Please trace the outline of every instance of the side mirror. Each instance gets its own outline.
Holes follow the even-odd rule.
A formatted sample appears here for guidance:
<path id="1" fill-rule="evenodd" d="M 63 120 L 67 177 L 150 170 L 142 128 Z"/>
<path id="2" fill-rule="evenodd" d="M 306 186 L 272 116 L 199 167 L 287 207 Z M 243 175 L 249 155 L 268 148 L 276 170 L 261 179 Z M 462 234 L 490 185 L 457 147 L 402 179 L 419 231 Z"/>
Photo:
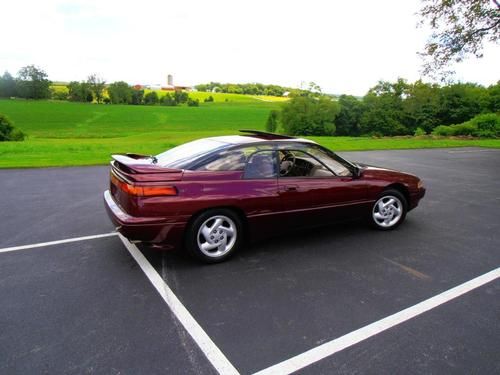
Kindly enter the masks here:
<path id="1" fill-rule="evenodd" d="M 356 167 L 354 171 L 354 176 L 355 178 L 359 178 L 362 177 L 362 169 L 361 169 L 357 167 Z"/>

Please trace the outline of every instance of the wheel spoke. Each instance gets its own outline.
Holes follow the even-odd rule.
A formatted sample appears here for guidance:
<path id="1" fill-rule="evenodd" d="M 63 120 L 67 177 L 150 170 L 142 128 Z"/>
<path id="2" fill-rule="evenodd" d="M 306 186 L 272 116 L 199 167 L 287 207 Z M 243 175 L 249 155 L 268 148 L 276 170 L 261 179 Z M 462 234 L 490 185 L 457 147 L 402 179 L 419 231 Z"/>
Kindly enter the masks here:
<path id="1" fill-rule="evenodd" d="M 220 226 L 223 222 L 224 221 L 220 218 L 217 218 L 213 224 L 211 228 L 211 230 L 218 230 Z"/>
<path id="2" fill-rule="evenodd" d="M 226 233 L 227 236 L 233 236 L 234 234 L 234 230 L 231 226 L 227 227 L 222 226 L 218 228 L 222 230 Z"/>
<path id="3" fill-rule="evenodd" d="M 374 217 L 379 220 L 385 219 L 385 216 L 379 213 L 379 212 L 375 212 L 377 213 L 374 213 Z"/>
<path id="4" fill-rule="evenodd" d="M 387 201 L 384 205 L 385 208 L 387 208 L 391 206 L 395 203 L 395 200 L 392 198 L 390 198 L 389 201 Z"/>
<path id="5" fill-rule="evenodd" d="M 210 238 L 211 230 L 208 226 L 204 226 L 201 231 L 201 232 L 203 236 L 207 242 L 212 242 Z"/>
<path id="6" fill-rule="evenodd" d="M 227 243 L 227 239 L 225 238 L 218 244 L 218 248 L 219 252 L 224 252 L 226 249 Z"/>
<path id="7" fill-rule="evenodd" d="M 378 204 L 379 213 L 380 212 L 382 212 L 384 210 L 385 206 L 382 200 L 380 200 Z"/>
<path id="8" fill-rule="evenodd" d="M 205 251 L 209 251 L 214 249 L 220 246 L 218 245 L 220 244 L 213 243 L 211 244 L 207 242 L 200 244 L 200 246 L 201 250 Z"/>

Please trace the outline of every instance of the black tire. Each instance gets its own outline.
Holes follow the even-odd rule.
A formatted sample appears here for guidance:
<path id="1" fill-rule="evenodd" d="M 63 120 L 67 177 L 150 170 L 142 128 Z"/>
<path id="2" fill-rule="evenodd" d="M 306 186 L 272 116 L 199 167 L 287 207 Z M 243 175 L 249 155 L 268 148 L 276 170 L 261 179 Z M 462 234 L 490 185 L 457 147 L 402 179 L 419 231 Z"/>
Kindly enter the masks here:
<path id="1" fill-rule="evenodd" d="M 400 191 L 395 189 L 387 189 L 382 192 L 374 203 L 370 211 L 369 217 L 369 221 L 372 227 L 384 231 L 396 229 L 405 220 L 408 204 L 406 199 Z M 381 210 L 380 201 L 382 206 L 383 206 L 392 201 L 394 202 L 387 208 L 384 207 L 385 212 Z"/>
<path id="2" fill-rule="evenodd" d="M 234 211 L 227 209 L 210 209 L 197 216 L 192 222 L 186 232 L 185 243 L 186 249 L 189 255 L 205 263 L 218 263 L 224 261 L 230 257 L 240 248 L 243 241 L 243 229 L 240 217 Z"/>

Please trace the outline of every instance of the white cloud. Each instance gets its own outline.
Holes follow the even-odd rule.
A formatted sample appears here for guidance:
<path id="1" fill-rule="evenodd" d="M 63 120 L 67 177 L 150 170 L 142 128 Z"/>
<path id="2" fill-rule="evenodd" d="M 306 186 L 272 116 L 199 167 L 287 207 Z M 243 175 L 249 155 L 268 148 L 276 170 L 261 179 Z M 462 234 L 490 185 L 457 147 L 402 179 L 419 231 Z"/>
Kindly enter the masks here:
<path id="1" fill-rule="evenodd" d="M 426 31 L 415 27 L 418 20 L 414 15 L 419 5 L 419 0 L 409 1 L 392 0 L 343 2 L 311 0 L 307 1 L 258 0 L 250 1 L 213 0 L 209 1 L 113 1 L 3 0 L 2 5 L 3 22 L 0 26 L 0 35 L 4 35 L 0 52 L 0 70 L 6 69 L 14 73 L 22 66 L 33 63 L 43 67 L 53 80 L 82 80 L 95 71 L 108 81 L 125 80 L 131 83 L 148 83 L 165 82 L 167 73 L 172 73 L 177 83 L 192 84 L 209 81 L 258 82 L 297 86 L 304 82 L 315 81 L 327 92 L 362 95 L 380 79 L 393 80 L 400 76 L 412 80 L 419 79 L 420 61 L 416 54 L 425 41 Z M 499 56 L 498 46 L 488 46 L 484 59 L 478 63 L 474 58 L 458 66 L 458 77 L 462 80 L 490 84 L 499 79 L 496 67 Z"/>

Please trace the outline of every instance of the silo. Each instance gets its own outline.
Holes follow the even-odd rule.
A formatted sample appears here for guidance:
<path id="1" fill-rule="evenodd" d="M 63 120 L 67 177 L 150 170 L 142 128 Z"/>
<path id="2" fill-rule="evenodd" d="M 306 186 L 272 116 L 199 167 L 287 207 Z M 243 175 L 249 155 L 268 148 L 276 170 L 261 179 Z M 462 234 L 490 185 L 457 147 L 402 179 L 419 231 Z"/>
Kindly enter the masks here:
<path id="1" fill-rule="evenodd" d="M 173 86 L 173 77 L 170 73 L 167 78 L 167 82 L 169 86 Z"/>

